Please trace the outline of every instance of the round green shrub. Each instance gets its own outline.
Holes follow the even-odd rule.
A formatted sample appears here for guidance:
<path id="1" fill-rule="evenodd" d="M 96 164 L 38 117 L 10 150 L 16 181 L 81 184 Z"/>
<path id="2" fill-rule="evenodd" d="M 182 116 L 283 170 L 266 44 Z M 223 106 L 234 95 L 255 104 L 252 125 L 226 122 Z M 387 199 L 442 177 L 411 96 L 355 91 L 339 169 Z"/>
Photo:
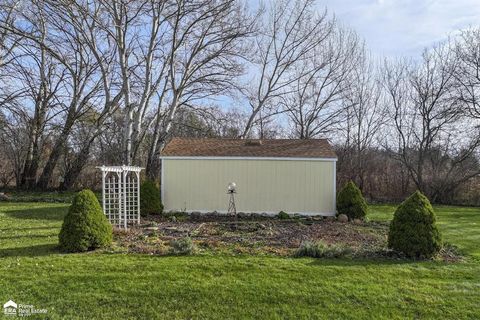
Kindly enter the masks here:
<path id="1" fill-rule="evenodd" d="M 390 225 L 388 237 L 388 247 L 398 252 L 402 252 L 407 256 L 413 258 L 428 258 L 433 256 L 441 249 L 442 243 L 441 236 L 436 225 L 436 216 L 429 200 L 420 191 L 416 191 L 399 206 L 396 210 Z"/>
<path id="2" fill-rule="evenodd" d="M 67 252 L 80 252 L 92 250 L 110 245 L 112 241 L 112 226 L 106 218 L 94 193 L 89 190 L 83 190 L 76 194 L 65 218 L 59 236 L 59 245 L 61 250 Z"/>
<path id="3" fill-rule="evenodd" d="M 151 214 L 161 214 L 163 211 L 163 206 L 161 202 L 159 189 L 156 184 L 156 183 L 150 180 L 147 180 L 142 183 L 140 190 L 140 203 L 141 215 L 144 216 Z"/>
<path id="4" fill-rule="evenodd" d="M 277 218 L 282 220 L 285 219 L 290 219 L 290 215 L 287 213 L 283 211 L 281 211 L 277 214 Z"/>
<path id="5" fill-rule="evenodd" d="M 196 248 L 195 249 L 195 245 L 189 236 L 175 240 L 172 240 L 170 243 L 171 246 L 170 253 L 176 255 L 189 255 L 194 253 Z"/>
<path id="6" fill-rule="evenodd" d="M 344 214 L 348 216 L 349 220 L 358 219 L 364 219 L 366 215 L 368 210 L 368 206 L 366 201 L 363 196 L 360 189 L 357 187 L 353 181 L 349 181 L 344 187 L 338 194 L 337 199 L 337 210 L 339 215 Z"/>

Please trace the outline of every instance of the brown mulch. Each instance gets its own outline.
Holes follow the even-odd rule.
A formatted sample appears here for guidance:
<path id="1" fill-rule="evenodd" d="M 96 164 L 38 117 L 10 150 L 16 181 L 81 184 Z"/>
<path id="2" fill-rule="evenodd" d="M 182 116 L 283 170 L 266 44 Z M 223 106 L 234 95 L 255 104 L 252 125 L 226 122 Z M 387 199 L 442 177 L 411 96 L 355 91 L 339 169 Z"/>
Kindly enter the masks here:
<path id="1" fill-rule="evenodd" d="M 143 219 L 140 225 L 131 227 L 127 230 L 115 230 L 113 251 L 124 252 L 129 252 L 159 255 L 171 254 L 172 246 L 175 241 L 189 237 L 193 242 L 198 250 L 217 251 L 235 253 L 262 254 L 272 254 L 285 256 L 294 254 L 301 244 L 306 241 L 316 242 L 320 241 L 332 247 L 337 246 L 351 249 L 354 257 L 405 260 L 403 255 L 387 249 L 388 222 L 374 222 L 342 223 L 333 219 L 315 218 L 303 218 L 284 220 L 257 216 L 238 218 L 223 216 L 201 216 L 181 216 L 174 218 L 151 216 Z M 446 245 L 434 259 L 446 262 L 456 262 L 463 261 L 463 257 L 456 247 L 451 245 Z"/>
<path id="2" fill-rule="evenodd" d="M 387 225 L 378 223 L 343 223 L 333 220 L 319 218 L 314 220 L 300 219 L 283 220 L 273 219 L 242 219 L 224 216 L 215 218 L 208 217 L 198 218 L 187 217 L 182 221 L 169 221 L 164 218 L 152 217 L 143 220 L 141 225 L 131 228 L 127 231 L 116 231 L 115 236 L 116 242 L 119 247 L 128 248 L 128 251 L 157 254 L 165 253 L 168 242 L 189 236 L 198 245 L 208 248 L 235 247 L 238 252 L 266 252 L 284 255 L 289 254 L 304 241 L 322 241 L 328 244 L 338 244 L 347 246 L 355 249 L 370 248 L 380 249 L 386 246 Z"/>

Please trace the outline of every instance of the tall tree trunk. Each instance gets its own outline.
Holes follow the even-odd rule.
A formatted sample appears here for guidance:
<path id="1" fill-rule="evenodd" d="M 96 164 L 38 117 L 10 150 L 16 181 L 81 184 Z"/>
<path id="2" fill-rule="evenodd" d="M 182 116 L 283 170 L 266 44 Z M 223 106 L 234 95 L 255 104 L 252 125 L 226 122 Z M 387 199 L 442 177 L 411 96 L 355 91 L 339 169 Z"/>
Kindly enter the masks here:
<path id="1" fill-rule="evenodd" d="M 161 172 L 161 162 L 160 155 L 163 148 L 166 142 L 162 140 L 155 143 L 151 149 L 149 151 L 147 160 L 146 171 L 146 176 L 150 179 L 154 181 L 158 181 L 160 180 Z"/>
<path id="2" fill-rule="evenodd" d="M 41 49 L 39 70 L 40 76 L 40 81 L 38 89 L 35 96 L 35 105 L 34 114 L 31 122 L 28 152 L 24 167 L 23 174 L 21 181 L 21 187 L 28 189 L 33 189 L 36 185 L 37 172 L 39 165 L 41 153 L 39 149 L 39 145 L 45 124 L 49 100 L 51 96 L 49 93 L 45 70 L 46 66 L 45 49 Z"/>
<path id="3" fill-rule="evenodd" d="M 40 137 L 45 117 L 45 113 L 41 109 L 37 108 L 36 112 L 32 121 L 32 127 L 30 133 L 30 138 L 27 155 L 25 162 L 20 185 L 21 188 L 30 189 L 34 188 L 36 185 L 36 180 L 38 168 L 39 167 L 40 155 L 39 147 Z"/>
<path id="4" fill-rule="evenodd" d="M 64 179 L 59 188 L 62 190 L 67 190 L 72 189 L 79 176 L 81 172 L 85 166 L 88 160 L 90 152 L 90 149 L 96 137 L 97 136 L 91 138 L 82 148 L 65 174 Z"/>
<path id="5" fill-rule="evenodd" d="M 41 174 L 37 183 L 37 188 L 43 190 L 47 189 L 52 178 L 53 172 L 60 157 L 62 153 L 64 147 L 68 138 L 68 133 L 62 132 L 61 136 L 57 140 L 50 154 L 46 164 Z"/>
<path id="6" fill-rule="evenodd" d="M 157 182 L 160 180 L 161 173 L 160 169 L 161 165 L 161 160 L 157 158 L 152 158 L 151 161 L 147 161 L 146 172 L 147 179 Z"/>
<path id="7" fill-rule="evenodd" d="M 39 164 L 39 154 L 38 147 L 36 143 L 32 143 L 33 145 L 33 149 L 31 154 L 25 163 L 25 164 L 22 176 L 21 183 L 20 187 L 26 189 L 32 189 L 36 186 L 36 182 L 37 172 Z"/>
<path id="8" fill-rule="evenodd" d="M 69 112 L 64 126 L 62 131 L 57 139 L 44 168 L 37 183 L 37 188 L 43 190 L 48 188 L 50 182 L 55 168 L 64 148 L 74 123 L 74 117 L 75 115 L 72 109 L 72 112 Z"/>
<path id="9" fill-rule="evenodd" d="M 179 106 L 178 97 L 182 95 L 182 90 L 177 90 L 179 91 L 175 91 L 174 97 L 167 115 L 165 119 L 161 119 L 159 115 L 157 117 L 153 136 L 152 143 L 149 148 L 148 156 L 147 160 L 146 173 L 147 177 L 155 181 L 158 181 L 160 174 L 160 169 L 161 163 L 160 156 L 166 142 L 166 138 L 169 134 L 172 128 L 175 114 Z M 165 122 L 162 127 L 162 120 L 165 120 Z"/>
<path id="10" fill-rule="evenodd" d="M 124 121 L 124 149 L 123 164 L 127 165 L 131 165 L 132 163 L 132 148 L 133 126 L 133 113 L 134 113 L 132 105 L 128 105 L 127 108 Z"/>

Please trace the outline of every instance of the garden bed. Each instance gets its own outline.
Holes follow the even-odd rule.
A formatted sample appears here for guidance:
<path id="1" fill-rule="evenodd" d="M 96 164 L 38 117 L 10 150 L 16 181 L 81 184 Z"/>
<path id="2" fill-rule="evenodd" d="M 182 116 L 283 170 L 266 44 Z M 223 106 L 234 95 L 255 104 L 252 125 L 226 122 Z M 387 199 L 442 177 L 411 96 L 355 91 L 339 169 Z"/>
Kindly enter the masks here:
<path id="1" fill-rule="evenodd" d="M 180 215 L 174 218 L 170 217 L 151 216 L 142 219 L 142 223 L 127 230 L 115 230 L 113 251 L 160 255 L 192 253 L 190 252 L 177 252 L 174 247 L 179 240 L 190 239 L 197 253 L 224 252 L 239 254 L 245 253 L 262 255 L 267 254 L 282 256 L 294 256 L 303 243 L 320 244 L 323 249 L 323 256 L 328 257 L 374 258 L 402 260 L 406 257 L 387 249 L 388 222 L 373 221 L 369 222 L 351 222 L 343 223 L 331 218 L 294 218 L 285 220 L 258 216 L 238 218 L 227 216 L 217 216 L 205 215 L 193 216 Z M 456 248 L 447 244 L 436 259 L 451 262 L 460 261 L 462 257 Z"/>
<path id="2" fill-rule="evenodd" d="M 196 217 L 183 217 L 171 219 L 151 216 L 142 220 L 142 225 L 131 228 L 127 231 L 117 230 L 115 236 L 117 248 L 125 248 L 130 252 L 137 252 L 157 254 L 168 253 L 169 242 L 188 237 L 194 242 L 199 249 L 230 250 L 241 253 L 271 253 L 279 255 L 291 255 L 305 241 L 315 242 L 320 241 L 328 245 L 340 245 L 348 247 L 355 251 L 378 251 L 385 248 L 388 225 L 380 222 L 370 223 L 341 223 L 335 220 L 322 218 L 312 219 L 294 219 L 282 220 L 271 218 L 237 218 L 225 216 L 219 217 L 200 216 Z"/>

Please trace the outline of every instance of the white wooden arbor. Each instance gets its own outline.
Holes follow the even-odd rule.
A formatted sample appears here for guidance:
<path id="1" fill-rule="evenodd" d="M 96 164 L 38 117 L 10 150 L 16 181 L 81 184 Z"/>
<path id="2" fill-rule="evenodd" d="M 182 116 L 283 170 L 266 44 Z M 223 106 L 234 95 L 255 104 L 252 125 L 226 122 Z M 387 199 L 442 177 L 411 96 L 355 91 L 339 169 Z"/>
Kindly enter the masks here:
<path id="1" fill-rule="evenodd" d="M 112 225 L 121 228 L 127 229 L 129 224 L 136 224 L 140 223 L 140 173 L 143 168 L 131 166 L 101 166 L 96 168 L 101 169 L 102 175 L 102 204 L 104 213 L 107 217 Z"/>

